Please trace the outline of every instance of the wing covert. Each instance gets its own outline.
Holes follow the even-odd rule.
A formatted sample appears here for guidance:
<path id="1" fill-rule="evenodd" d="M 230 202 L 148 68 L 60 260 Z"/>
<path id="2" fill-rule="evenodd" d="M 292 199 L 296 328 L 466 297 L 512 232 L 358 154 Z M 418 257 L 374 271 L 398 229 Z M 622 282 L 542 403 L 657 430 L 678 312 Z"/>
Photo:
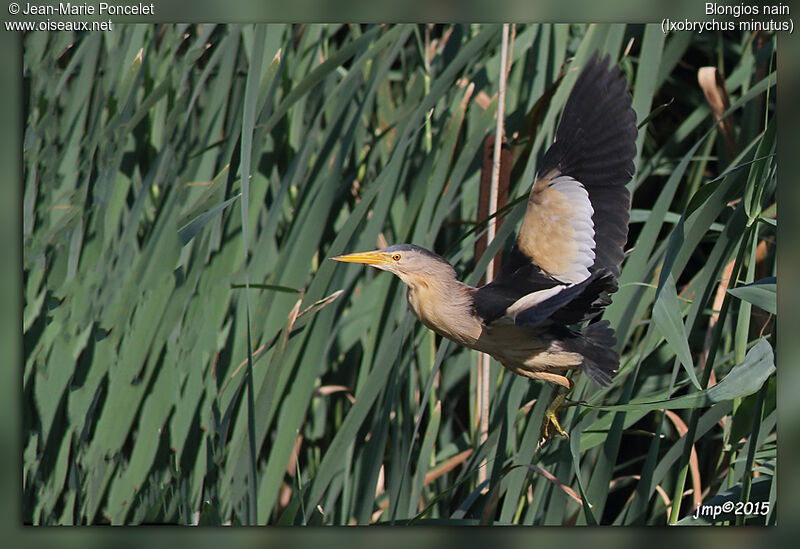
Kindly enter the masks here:
<path id="1" fill-rule="evenodd" d="M 582 184 L 571 177 L 554 170 L 543 177 L 537 179 L 530 194 L 526 213 L 517 240 L 518 249 L 524 254 L 548 276 L 563 283 L 579 283 L 590 276 L 589 268 L 594 264 L 595 256 L 594 224 L 592 218 L 594 212 L 587 190 Z"/>

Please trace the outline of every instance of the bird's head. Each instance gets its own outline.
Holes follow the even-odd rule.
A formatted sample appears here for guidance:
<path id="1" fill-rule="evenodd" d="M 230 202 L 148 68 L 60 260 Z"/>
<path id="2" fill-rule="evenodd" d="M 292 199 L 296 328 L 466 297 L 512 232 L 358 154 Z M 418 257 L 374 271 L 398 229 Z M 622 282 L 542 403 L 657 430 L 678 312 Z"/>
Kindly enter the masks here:
<path id="1" fill-rule="evenodd" d="M 412 288 L 429 285 L 430 283 L 445 279 L 455 279 L 455 271 L 449 263 L 437 255 L 423 248 L 414 245 L 404 244 L 398 244 L 380 250 L 355 253 L 330 258 L 337 261 L 367 264 L 379 269 L 391 272 Z"/>

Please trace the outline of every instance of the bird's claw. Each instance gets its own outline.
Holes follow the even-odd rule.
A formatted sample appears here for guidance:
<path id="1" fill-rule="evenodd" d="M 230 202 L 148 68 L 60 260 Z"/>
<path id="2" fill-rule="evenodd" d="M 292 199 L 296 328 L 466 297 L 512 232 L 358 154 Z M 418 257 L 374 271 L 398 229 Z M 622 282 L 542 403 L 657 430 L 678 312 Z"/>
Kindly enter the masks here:
<path id="1" fill-rule="evenodd" d="M 568 440 L 570 439 L 569 435 L 561 426 L 557 416 L 559 406 L 549 408 L 545 413 L 540 430 L 540 435 L 538 445 L 540 447 L 552 438 L 557 434 L 564 437 Z M 551 423 L 554 428 L 555 433 L 550 431 Z"/>
<path id="2" fill-rule="evenodd" d="M 545 412 L 540 431 L 540 435 L 538 444 L 538 448 L 551 439 L 557 434 L 564 437 L 569 441 L 571 436 L 562 428 L 558 419 L 558 413 L 560 409 L 578 405 L 580 402 L 564 402 L 569 391 L 558 395 Z M 555 432 L 550 431 L 551 423 L 554 428 Z"/>

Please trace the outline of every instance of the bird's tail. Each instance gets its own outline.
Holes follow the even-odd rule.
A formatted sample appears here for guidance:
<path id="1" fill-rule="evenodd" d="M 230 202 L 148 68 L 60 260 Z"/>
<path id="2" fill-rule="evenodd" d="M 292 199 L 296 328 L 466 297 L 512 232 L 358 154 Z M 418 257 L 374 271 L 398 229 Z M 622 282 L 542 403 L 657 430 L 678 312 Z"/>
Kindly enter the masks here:
<path id="1" fill-rule="evenodd" d="M 614 349 L 616 342 L 615 333 L 608 321 L 600 321 L 589 325 L 581 331 L 581 353 L 584 358 L 581 369 L 589 378 L 602 387 L 609 385 L 619 366 L 619 355 Z"/>

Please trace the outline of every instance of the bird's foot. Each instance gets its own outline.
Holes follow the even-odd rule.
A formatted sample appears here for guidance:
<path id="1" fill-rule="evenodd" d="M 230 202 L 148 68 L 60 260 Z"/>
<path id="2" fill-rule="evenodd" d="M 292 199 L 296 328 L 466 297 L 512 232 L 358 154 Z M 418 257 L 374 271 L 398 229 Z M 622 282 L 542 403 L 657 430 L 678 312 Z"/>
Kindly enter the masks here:
<path id="1" fill-rule="evenodd" d="M 557 434 L 563 436 L 569 440 L 569 435 L 560 425 L 557 415 L 557 410 L 548 410 L 545 414 L 540 430 L 539 445 L 541 446 L 552 438 Z M 550 428 L 551 424 L 555 432 L 551 432 Z"/>
<path id="2" fill-rule="evenodd" d="M 558 413 L 561 409 L 580 404 L 577 402 L 570 402 L 564 403 L 569 391 L 558 394 L 545 412 L 541 426 L 538 446 L 540 447 L 546 442 L 553 438 L 557 434 L 564 437 L 569 440 L 569 434 L 562 428 L 558 419 Z M 551 432 L 550 428 L 551 424 L 555 432 Z"/>

